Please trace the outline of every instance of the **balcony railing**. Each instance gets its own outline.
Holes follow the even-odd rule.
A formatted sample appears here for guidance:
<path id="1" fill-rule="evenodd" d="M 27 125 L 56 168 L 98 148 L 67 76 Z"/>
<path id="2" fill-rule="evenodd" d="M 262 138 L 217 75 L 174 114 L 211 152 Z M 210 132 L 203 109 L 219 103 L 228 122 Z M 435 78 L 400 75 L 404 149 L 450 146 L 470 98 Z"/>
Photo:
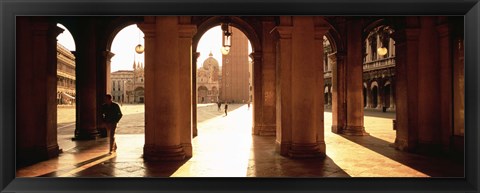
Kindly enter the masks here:
<path id="1" fill-rule="evenodd" d="M 390 58 L 385 58 L 374 61 L 368 62 L 363 64 L 363 70 L 364 72 L 376 70 L 386 68 L 395 66 L 395 57 L 388 57 Z"/>

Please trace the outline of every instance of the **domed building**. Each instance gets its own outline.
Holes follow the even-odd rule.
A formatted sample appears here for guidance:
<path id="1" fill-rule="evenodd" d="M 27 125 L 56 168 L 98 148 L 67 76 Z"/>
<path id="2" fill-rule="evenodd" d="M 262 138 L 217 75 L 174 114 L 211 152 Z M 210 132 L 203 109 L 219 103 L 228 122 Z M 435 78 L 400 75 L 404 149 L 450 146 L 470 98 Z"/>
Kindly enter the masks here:
<path id="1" fill-rule="evenodd" d="M 197 70 L 196 81 L 197 79 L 197 103 L 206 103 L 217 102 L 220 93 L 221 71 L 218 61 L 214 58 L 212 53 L 210 53 L 208 58 L 204 60 L 202 67 Z"/>

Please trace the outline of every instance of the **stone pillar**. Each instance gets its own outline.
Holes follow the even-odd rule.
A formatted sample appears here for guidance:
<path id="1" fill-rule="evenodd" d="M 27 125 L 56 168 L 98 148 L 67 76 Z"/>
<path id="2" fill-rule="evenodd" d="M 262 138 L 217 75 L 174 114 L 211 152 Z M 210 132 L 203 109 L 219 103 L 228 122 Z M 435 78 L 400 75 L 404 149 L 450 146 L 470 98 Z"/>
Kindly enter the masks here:
<path id="1" fill-rule="evenodd" d="M 276 53 L 277 57 L 276 64 L 276 113 L 276 147 L 280 154 L 287 157 L 292 141 L 292 98 L 290 93 L 292 92 L 291 78 L 292 58 L 291 54 L 292 50 L 292 30 L 291 17 L 286 17 L 281 17 L 282 24 L 275 29 L 278 36 L 277 52 Z"/>
<path id="2" fill-rule="evenodd" d="M 440 50 L 439 57 L 439 74 L 441 78 L 439 82 L 440 88 L 439 87 L 440 104 L 439 108 L 440 116 L 440 122 L 441 134 L 440 139 L 442 146 L 442 150 L 450 150 L 450 138 L 452 135 L 453 122 L 452 117 L 453 106 L 452 102 L 453 100 L 452 96 L 453 91 L 452 86 L 453 88 L 452 82 L 453 76 L 452 53 L 451 51 L 453 46 L 451 44 L 451 32 L 450 28 L 447 24 L 443 24 L 436 27 L 436 29 L 439 35 L 438 40 Z"/>
<path id="3" fill-rule="evenodd" d="M 348 135 L 368 135 L 365 131 L 363 120 L 364 116 L 363 107 L 362 82 L 363 76 L 362 51 L 362 30 L 361 21 L 352 18 L 347 26 L 347 54 L 346 79 L 346 110 L 347 114 L 346 125 L 347 123 L 345 130 L 341 133 Z"/>
<path id="4" fill-rule="evenodd" d="M 261 126 L 258 130 L 254 130 L 253 134 L 257 134 L 255 131 L 258 131 L 259 135 L 266 135 L 271 136 L 275 135 L 276 127 L 276 84 L 275 86 L 276 79 L 275 64 L 276 44 L 274 38 L 270 32 L 275 26 L 274 19 L 262 22 L 263 27 L 262 36 L 262 51 L 260 52 L 256 50 L 253 56 L 254 62 L 253 66 L 254 72 L 253 74 L 255 86 L 260 85 L 259 93 L 254 92 L 255 99 L 262 100 L 260 104 L 256 102 L 253 107 L 257 110 L 255 106 L 256 105 L 261 105 Z M 259 123 L 254 118 L 255 125 L 258 125 Z M 255 81 L 261 81 L 259 85 Z M 258 97 L 255 95 L 261 95 Z M 258 113 L 255 110 L 254 113 Z"/>
<path id="5" fill-rule="evenodd" d="M 60 151 L 57 141 L 57 112 L 56 99 L 57 77 L 57 61 L 56 38 L 63 30 L 58 28 L 55 23 L 51 23 L 44 17 L 17 17 L 16 24 L 17 28 L 16 35 L 17 39 L 16 50 L 17 55 L 16 68 L 16 153 L 17 166 L 20 166 L 46 160 L 53 157 L 57 157 Z"/>
<path id="6" fill-rule="evenodd" d="M 103 51 L 103 55 L 99 56 L 101 57 L 99 64 L 98 66 L 97 64 L 97 83 L 98 81 L 97 88 L 96 96 L 97 98 L 97 113 L 96 111 L 97 117 L 96 119 L 97 123 L 97 128 L 96 128 L 100 135 L 100 137 L 107 137 L 107 133 L 106 129 L 102 124 L 102 118 L 103 116 L 101 112 L 101 107 L 104 102 L 104 98 L 107 93 L 112 95 L 112 83 L 110 77 L 110 70 L 111 59 L 114 55 L 112 52 L 108 51 Z"/>
<path id="7" fill-rule="evenodd" d="M 394 81 L 393 79 L 389 82 L 391 82 L 390 87 L 390 105 L 388 109 L 392 111 L 396 110 L 395 109 L 395 99 L 394 95 L 395 95 L 394 89 L 395 89 L 394 85 Z"/>
<path id="8" fill-rule="evenodd" d="M 291 54 L 292 63 L 291 68 L 291 85 L 292 129 L 292 146 L 288 153 L 289 156 L 302 158 L 305 157 L 316 157 L 326 155 L 319 146 L 317 142 L 319 136 L 319 130 L 317 127 L 323 120 L 323 71 L 322 67 L 323 57 L 323 46 L 319 46 L 317 40 L 314 26 L 313 17 L 299 16 L 293 16 L 292 47 L 291 53 L 280 53 L 283 54 Z M 321 109 L 321 115 L 318 114 Z M 319 122 L 320 116 L 322 121 Z"/>
<path id="9" fill-rule="evenodd" d="M 365 109 L 370 109 L 372 104 L 371 99 L 372 101 L 371 97 L 372 99 L 371 94 L 372 96 L 371 89 L 369 87 L 368 83 L 366 89 L 366 103 L 367 103 L 365 107 Z"/>
<path id="10" fill-rule="evenodd" d="M 179 49 L 180 75 L 179 85 L 180 93 L 180 102 L 179 116 L 184 118 L 179 119 L 179 128 L 181 132 L 181 136 L 180 141 L 185 153 L 185 157 L 192 157 L 193 150 L 192 149 L 192 125 L 193 119 L 192 108 L 194 104 L 191 99 L 193 98 L 192 93 L 192 71 L 195 71 L 197 69 L 192 69 L 192 38 L 196 32 L 196 25 L 191 25 L 186 24 L 182 25 L 179 25 Z M 190 18 L 186 17 L 188 19 Z"/>
<path id="11" fill-rule="evenodd" d="M 263 128 L 262 130 L 263 124 L 263 102 L 262 83 L 263 85 L 262 78 L 262 57 L 263 57 L 262 53 L 255 52 L 255 53 L 250 54 L 250 56 L 253 60 L 253 67 L 252 65 L 253 73 L 253 91 L 254 89 L 252 105 L 253 103 L 253 112 L 252 133 L 258 135 L 264 135 Z"/>
<path id="12" fill-rule="evenodd" d="M 78 27 L 74 29 L 77 33 L 76 50 L 75 54 L 76 58 L 76 80 L 77 84 L 76 87 L 77 91 L 76 100 L 76 110 L 77 114 L 75 134 L 75 140 L 84 140 L 95 139 L 97 135 L 97 91 L 97 53 L 96 36 L 92 35 L 95 31 L 93 19 L 89 18 L 83 18 L 77 22 Z M 98 100 L 103 100 L 103 97 Z"/>
<path id="13" fill-rule="evenodd" d="M 441 124 L 439 124 L 440 116 L 440 106 L 447 105 L 441 103 L 440 86 L 439 81 L 444 78 L 451 77 L 449 74 L 444 74 L 448 77 L 439 76 L 440 69 L 439 60 L 439 50 L 444 50 L 449 53 L 448 47 L 446 48 L 438 49 L 438 40 L 435 25 L 436 17 L 421 17 L 420 20 L 421 30 L 419 36 L 419 54 L 417 70 L 418 70 L 418 89 L 416 94 L 418 102 L 418 113 L 417 115 L 419 120 L 418 124 L 419 139 L 418 144 L 420 149 L 416 149 L 420 151 L 430 152 L 431 150 L 439 148 L 441 131 Z M 446 81 L 451 81 L 451 79 L 447 79 Z M 445 86 L 449 85 L 447 82 Z M 451 104 L 451 101 L 447 104 Z"/>
<path id="14" fill-rule="evenodd" d="M 383 82 L 381 82 L 381 80 L 377 83 L 379 83 L 377 91 L 377 105 L 376 109 L 381 110 L 382 110 L 382 109 L 384 105 L 384 89 Z"/>
<path id="15" fill-rule="evenodd" d="M 198 135 L 197 122 L 197 99 L 197 91 L 196 80 L 197 82 L 196 76 L 197 64 L 197 60 L 200 55 L 200 52 L 196 52 L 192 54 L 192 69 L 195 69 L 193 70 L 192 71 L 192 84 L 193 82 L 195 86 L 192 87 L 192 137 L 196 137 Z M 219 90 L 220 92 L 220 87 Z"/>
<path id="16" fill-rule="evenodd" d="M 185 151 L 181 144 L 181 130 L 179 127 L 181 123 L 180 109 L 184 108 L 188 105 L 181 105 L 180 96 L 181 92 L 179 79 L 181 70 L 179 50 L 181 49 L 179 45 L 179 31 L 178 18 L 174 16 L 160 16 L 156 17 L 150 16 L 146 16 L 144 22 L 138 25 L 145 35 L 145 120 L 145 136 L 144 159 L 149 160 L 181 160 L 185 159 L 186 155 Z M 189 77 L 191 73 L 187 73 Z"/>
<path id="17" fill-rule="evenodd" d="M 319 152 L 324 156 L 326 152 L 326 147 L 324 133 L 324 112 L 325 108 L 324 103 L 325 99 L 324 90 L 322 89 L 315 89 L 315 93 L 314 106 L 315 113 L 314 120 L 314 127 L 317 131 L 316 142 Z M 314 54 L 314 69 L 316 74 L 315 79 L 315 83 L 317 88 L 324 88 L 325 83 L 324 76 L 323 78 L 324 72 L 323 63 L 325 55 L 319 54 Z M 324 53 L 323 43 L 323 39 L 324 35 L 328 32 L 329 28 L 327 27 L 314 27 L 314 49 L 319 53 Z M 327 101 L 328 99 L 328 92 L 327 93 Z"/>
<path id="18" fill-rule="evenodd" d="M 332 99 L 331 86 L 329 90 L 327 97 L 328 95 L 328 107 L 330 108 L 332 104 Z"/>
<path id="19" fill-rule="evenodd" d="M 111 72 L 111 59 L 115 54 L 109 51 L 104 51 L 104 56 L 106 60 L 106 91 L 107 93 L 111 93 L 112 89 Z M 121 87 L 122 90 L 124 90 L 123 84 Z"/>
<path id="20" fill-rule="evenodd" d="M 337 61 L 336 65 L 332 65 L 332 101 L 333 99 L 332 106 L 332 132 L 337 134 L 342 132 L 346 125 L 346 84 L 346 63 L 345 58 L 346 60 L 345 54 L 337 51 L 336 55 Z"/>
<path id="21" fill-rule="evenodd" d="M 394 34 L 396 45 L 396 89 L 396 128 L 397 126 L 395 144 L 397 149 L 409 151 L 416 147 L 418 138 L 418 103 L 416 93 L 418 89 L 417 81 L 418 77 L 418 53 L 419 29 L 415 27 L 408 27 L 410 28 L 396 30 Z M 410 20 L 414 18 L 406 18 Z"/>

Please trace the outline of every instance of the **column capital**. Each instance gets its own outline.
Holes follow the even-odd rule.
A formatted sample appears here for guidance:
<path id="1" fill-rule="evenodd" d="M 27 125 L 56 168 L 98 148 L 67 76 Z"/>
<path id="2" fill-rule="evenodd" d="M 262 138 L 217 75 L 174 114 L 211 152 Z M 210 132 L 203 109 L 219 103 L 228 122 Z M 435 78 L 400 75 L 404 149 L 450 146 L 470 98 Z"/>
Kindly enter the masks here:
<path id="1" fill-rule="evenodd" d="M 197 60 L 201 53 L 199 52 L 194 52 L 196 53 L 192 53 L 192 57 L 194 61 Z"/>
<path id="2" fill-rule="evenodd" d="M 255 63 L 262 60 L 263 54 L 260 52 L 253 52 L 249 55 L 250 59 L 251 57 L 254 63 Z"/>
<path id="3" fill-rule="evenodd" d="M 182 38 L 193 38 L 193 37 L 197 32 L 197 26 L 195 25 L 182 24 L 178 26 L 179 37 Z"/>
<path id="4" fill-rule="evenodd" d="M 136 24 L 145 35 L 145 38 L 150 37 L 155 37 L 156 27 L 155 19 L 150 17 L 145 17 L 145 22 Z"/>
<path id="5" fill-rule="evenodd" d="M 103 56 L 105 57 L 107 61 L 110 61 L 111 59 L 115 54 L 112 52 L 108 50 L 107 50 L 103 52 Z"/>
<path id="6" fill-rule="evenodd" d="M 279 40 L 280 39 L 291 39 L 292 37 L 293 27 L 291 26 L 277 26 L 274 30 L 277 32 Z"/>

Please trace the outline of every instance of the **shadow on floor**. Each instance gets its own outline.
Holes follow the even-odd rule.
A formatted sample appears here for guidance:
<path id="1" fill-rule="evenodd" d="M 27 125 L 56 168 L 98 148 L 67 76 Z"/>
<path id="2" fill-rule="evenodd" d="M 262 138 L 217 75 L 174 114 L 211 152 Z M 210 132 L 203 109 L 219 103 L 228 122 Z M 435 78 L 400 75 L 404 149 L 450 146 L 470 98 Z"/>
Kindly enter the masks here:
<path id="1" fill-rule="evenodd" d="M 371 150 L 391 159 L 416 170 L 428 175 L 432 177 L 464 177 L 464 168 L 463 159 L 459 160 L 455 158 L 443 156 L 429 156 L 417 154 L 401 151 L 395 149 L 392 143 L 386 141 L 372 136 L 353 136 L 339 135 L 348 140 Z"/>
<path id="2" fill-rule="evenodd" d="M 316 158 L 294 159 L 282 156 L 278 154 L 275 149 L 275 137 L 271 136 L 253 136 L 253 155 L 251 155 L 247 172 L 247 176 L 264 177 L 351 177 L 345 171 L 336 164 L 330 157 L 320 158 Z"/>

